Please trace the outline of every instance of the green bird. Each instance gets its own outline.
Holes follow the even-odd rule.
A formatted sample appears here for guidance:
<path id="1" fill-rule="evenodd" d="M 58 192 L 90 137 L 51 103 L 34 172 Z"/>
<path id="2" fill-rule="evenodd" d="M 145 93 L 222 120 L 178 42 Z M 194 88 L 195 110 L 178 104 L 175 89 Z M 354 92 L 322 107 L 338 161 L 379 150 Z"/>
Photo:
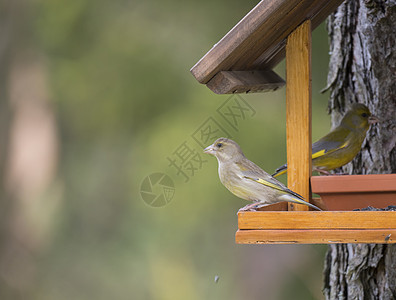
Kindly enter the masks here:
<path id="1" fill-rule="evenodd" d="M 344 116 L 339 125 L 335 129 L 312 145 L 312 170 L 324 174 L 329 174 L 329 171 L 343 166 L 351 161 L 357 155 L 360 150 L 370 125 L 379 122 L 378 118 L 371 114 L 368 108 L 364 104 L 354 103 L 351 108 Z M 277 168 L 272 176 L 276 177 L 287 172 L 287 164 Z"/>
<path id="2" fill-rule="evenodd" d="M 305 201 L 303 197 L 289 189 L 281 183 L 245 157 L 239 145 L 231 139 L 223 138 L 219 138 L 211 145 L 204 149 L 205 153 L 213 155 L 217 158 L 219 167 L 218 171 L 221 183 L 231 192 L 238 197 L 246 200 L 253 201 L 253 204 L 248 205 L 241 210 L 248 210 L 266 205 L 284 201 L 306 205 L 320 211 L 319 208 Z"/>

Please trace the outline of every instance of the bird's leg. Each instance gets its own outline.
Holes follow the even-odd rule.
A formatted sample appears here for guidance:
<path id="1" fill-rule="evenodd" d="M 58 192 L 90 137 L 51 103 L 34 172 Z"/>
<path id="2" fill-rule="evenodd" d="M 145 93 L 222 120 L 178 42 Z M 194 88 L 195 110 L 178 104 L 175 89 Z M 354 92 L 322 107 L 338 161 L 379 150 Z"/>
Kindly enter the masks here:
<path id="1" fill-rule="evenodd" d="M 333 173 L 333 174 L 328 171 L 321 169 L 317 168 L 313 168 L 313 171 L 315 171 L 319 173 L 319 175 L 326 175 L 324 176 L 333 175 L 348 175 L 348 173 L 343 172 L 337 173 Z"/>
<path id="2" fill-rule="evenodd" d="M 317 168 L 314 167 L 313 170 L 314 171 L 318 172 L 320 176 L 321 175 L 330 175 L 332 174 L 328 171 Z"/>
<path id="3" fill-rule="evenodd" d="M 256 210 L 269 205 L 268 203 L 257 203 L 256 208 L 255 206 Z"/>
<path id="4" fill-rule="evenodd" d="M 254 202 L 250 204 L 249 204 L 238 210 L 238 212 L 251 211 L 256 211 L 257 208 L 261 205 L 262 205 L 262 204 L 258 202 Z"/>

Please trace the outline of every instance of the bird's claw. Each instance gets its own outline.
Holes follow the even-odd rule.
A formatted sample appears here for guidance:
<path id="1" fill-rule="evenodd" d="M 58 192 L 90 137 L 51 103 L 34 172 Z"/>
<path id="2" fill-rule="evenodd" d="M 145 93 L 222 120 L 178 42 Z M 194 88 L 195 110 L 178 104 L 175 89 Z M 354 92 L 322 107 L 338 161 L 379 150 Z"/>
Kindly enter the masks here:
<path id="1" fill-rule="evenodd" d="M 256 209 L 255 209 L 258 204 L 259 203 L 253 203 L 249 204 L 245 206 L 244 207 L 239 209 L 238 212 L 254 211 L 256 211 Z"/>

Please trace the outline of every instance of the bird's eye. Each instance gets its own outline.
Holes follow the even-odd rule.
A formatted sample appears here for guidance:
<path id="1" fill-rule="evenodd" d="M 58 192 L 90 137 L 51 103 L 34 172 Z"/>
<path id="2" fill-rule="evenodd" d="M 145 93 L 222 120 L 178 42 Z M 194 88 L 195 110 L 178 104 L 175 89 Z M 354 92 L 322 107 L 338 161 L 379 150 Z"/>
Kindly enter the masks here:
<path id="1" fill-rule="evenodd" d="M 369 117 L 368 116 L 368 114 L 366 113 L 362 113 L 361 116 L 365 118 Z"/>
<path id="2" fill-rule="evenodd" d="M 218 143 L 217 146 L 219 148 L 220 148 L 224 145 L 222 143 Z"/>

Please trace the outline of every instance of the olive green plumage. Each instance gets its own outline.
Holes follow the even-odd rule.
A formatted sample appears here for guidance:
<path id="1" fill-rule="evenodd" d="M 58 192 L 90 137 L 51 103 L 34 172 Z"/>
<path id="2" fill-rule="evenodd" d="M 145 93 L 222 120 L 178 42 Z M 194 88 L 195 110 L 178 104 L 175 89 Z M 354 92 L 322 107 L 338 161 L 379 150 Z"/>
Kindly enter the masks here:
<path id="1" fill-rule="evenodd" d="M 320 210 L 320 209 L 304 200 L 303 197 L 287 188 L 287 187 L 267 173 L 255 164 L 246 158 L 238 144 L 232 140 L 224 138 L 219 138 L 211 145 L 206 148 L 203 152 L 213 155 L 217 158 L 219 166 L 218 170 L 219 174 L 220 180 L 225 187 L 235 195 L 243 199 L 255 202 L 258 206 L 271 204 L 284 201 L 307 205 L 315 209 Z M 246 207 L 251 207 L 251 204 Z"/>
<path id="2" fill-rule="evenodd" d="M 328 171 L 338 168 L 350 162 L 357 155 L 360 150 L 370 125 L 378 122 L 378 119 L 372 115 L 368 108 L 364 104 L 355 103 L 347 113 L 345 114 L 338 127 L 312 145 L 312 169 L 321 173 L 328 173 Z M 288 169 L 286 164 L 277 169 L 273 175 L 275 177 L 285 173 Z"/>

